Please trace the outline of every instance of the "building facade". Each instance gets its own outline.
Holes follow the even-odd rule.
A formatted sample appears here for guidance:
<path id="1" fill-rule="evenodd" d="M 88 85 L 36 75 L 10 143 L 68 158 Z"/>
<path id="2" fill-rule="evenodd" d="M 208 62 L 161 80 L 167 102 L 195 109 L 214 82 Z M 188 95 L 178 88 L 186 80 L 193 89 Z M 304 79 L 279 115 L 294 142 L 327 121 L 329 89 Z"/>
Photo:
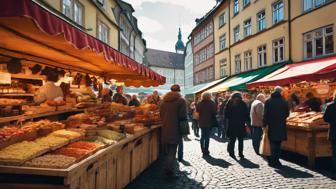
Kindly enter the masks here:
<path id="1" fill-rule="evenodd" d="M 336 0 L 271 0 L 267 1 L 255 0 L 223 0 L 217 3 L 217 7 L 213 11 L 214 34 L 215 58 L 215 79 L 240 73 L 245 72 L 263 67 L 281 63 L 292 63 L 329 56 L 335 55 L 336 43 L 335 45 L 336 14 L 330 14 L 331 10 L 336 10 Z"/>
<path id="2" fill-rule="evenodd" d="M 132 5 L 121 0 L 116 0 L 117 4 L 113 9 L 117 22 L 120 27 L 119 42 L 119 51 L 121 52 L 140 63 L 143 63 L 144 54 L 146 50 L 146 43 L 144 39 L 142 37 L 142 33 L 138 27 L 137 19 L 132 15 L 134 11 Z"/>
<path id="3" fill-rule="evenodd" d="M 213 30 L 214 32 L 213 23 L 213 11 L 217 7 L 215 7 L 210 11 L 203 17 L 199 19 L 196 19 L 196 27 L 192 30 L 191 35 L 193 54 L 193 64 L 194 86 L 202 83 L 206 83 L 214 80 L 214 52 L 214 37 Z"/>
<path id="4" fill-rule="evenodd" d="M 131 14 L 135 11 L 131 5 L 120 0 L 37 0 L 37 2 L 83 31 L 100 40 L 112 47 L 119 50 L 121 52 L 140 63 L 143 63 L 144 54 L 146 50 L 146 41 L 142 38 L 142 33 L 139 29 L 137 23 L 137 19 Z"/>
<path id="5" fill-rule="evenodd" d="M 185 88 L 186 89 L 190 88 L 194 86 L 193 83 L 193 58 L 192 47 L 191 40 L 189 40 L 186 44 L 185 50 L 184 53 L 184 60 L 185 76 L 184 80 Z"/>
<path id="6" fill-rule="evenodd" d="M 83 31 L 93 36 L 114 48 L 118 50 L 119 27 L 117 23 L 116 19 L 112 11 L 113 7 L 117 6 L 115 0 L 38 0 L 37 2 L 41 4 L 48 9 L 77 27 Z"/>
<path id="7" fill-rule="evenodd" d="M 172 84 L 180 84 L 182 91 L 184 87 L 184 55 L 182 54 L 171 52 L 153 49 L 148 49 L 145 54 L 145 64 L 154 71 L 165 77 L 166 77 L 166 81 L 165 85 L 161 85 L 159 89 L 169 90 Z"/>

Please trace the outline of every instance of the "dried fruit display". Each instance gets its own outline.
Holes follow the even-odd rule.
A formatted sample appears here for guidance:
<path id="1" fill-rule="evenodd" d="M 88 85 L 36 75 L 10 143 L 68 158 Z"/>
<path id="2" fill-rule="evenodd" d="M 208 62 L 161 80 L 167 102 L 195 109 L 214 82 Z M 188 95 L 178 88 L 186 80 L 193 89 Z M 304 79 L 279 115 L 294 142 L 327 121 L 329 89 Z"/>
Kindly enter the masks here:
<path id="1" fill-rule="evenodd" d="M 92 151 L 83 149 L 76 148 L 72 148 L 64 147 L 65 148 L 61 148 L 55 151 L 55 154 L 68 156 L 73 157 L 77 159 L 81 159 L 88 155 L 88 154 Z"/>
<path id="2" fill-rule="evenodd" d="M 94 142 L 83 141 L 79 141 L 77 142 L 72 143 L 68 145 L 67 144 L 67 148 L 77 148 L 86 150 L 93 151 L 103 146 Z"/>

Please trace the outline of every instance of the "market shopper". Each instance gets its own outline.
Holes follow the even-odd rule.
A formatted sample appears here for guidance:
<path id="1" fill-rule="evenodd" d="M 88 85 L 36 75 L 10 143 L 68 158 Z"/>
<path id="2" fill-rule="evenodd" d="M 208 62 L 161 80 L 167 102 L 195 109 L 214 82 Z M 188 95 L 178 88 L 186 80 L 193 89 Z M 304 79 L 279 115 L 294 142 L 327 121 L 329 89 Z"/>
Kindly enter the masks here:
<path id="1" fill-rule="evenodd" d="M 198 120 L 197 120 L 192 116 L 191 115 L 192 119 L 192 128 L 194 132 L 194 135 L 197 137 L 199 137 L 199 129 Z M 193 116 L 194 111 L 195 113 L 196 111 L 196 104 L 197 103 L 193 102 L 190 104 L 190 109 Z"/>
<path id="2" fill-rule="evenodd" d="M 265 102 L 264 111 L 264 127 L 268 126 L 268 134 L 270 143 L 271 151 L 271 155 L 268 160 L 268 165 L 274 167 L 279 167 L 283 165 L 279 161 L 281 150 L 281 142 L 287 139 L 286 120 L 289 115 L 289 109 L 288 102 L 282 97 L 281 93 L 283 89 L 279 86 L 277 86 L 269 99 Z"/>
<path id="3" fill-rule="evenodd" d="M 159 95 L 158 91 L 154 90 L 156 91 L 153 91 L 152 95 L 148 96 L 147 101 L 147 103 L 151 104 L 160 105 L 161 101 L 161 99 Z"/>
<path id="4" fill-rule="evenodd" d="M 328 137 L 331 143 L 332 147 L 332 153 L 333 171 L 333 179 L 336 179 L 336 92 L 335 90 L 333 97 L 333 102 L 329 103 L 324 114 L 323 119 L 330 124 L 329 135 Z"/>
<path id="5" fill-rule="evenodd" d="M 201 137 L 200 142 L 203 155 L 203 157 L 209 156 L 210 155 L 209 148 L 210 137 L 211 131 L 213 127 L 217 122 L 216 115 L 217 109 L 216 104 L 211 98 L 211 94 L 206 92 L 202 94 L 202 98 L 201 102 L 197 103 L 196 110 L 199 114 L 199 121 L 198 119 L 200 130 L 201 128 Z"/>
<path id="6" fill-rule="evenodd" d="M 306 97 L 308 100 L 304 102 L 306 103 L 303 103 L 311 109 L 311 111 L 320 112 L 321 112 L 321 99 L 318 98 L 314 96 L 314 94 L 310 92 L 309 91 L 306 95 Z"/>
<path id="7" fill-rule="evenodd" d="M 178 145 L 179 144 L 183 143 L 181 134 L 179 132 L 179 122 L 187 119 L 187 109 L 185 100 L 182 97 L 180 93 L 180 85 L 173 85 L 171 88 L 171 92 L 168 92 L 163 98 L 163 102 L 160 108 L 161 119 L 163 124 L 162 129 L 162 143 L 166 151 L 167 155 L 165 163 L 165 174 L 168 176 L 174 176 L 174 162 Z"/>
<path id="8" fill-rule="evenodd" d="M 115 94 L 114 95 L 112 101 L 116 103 L 119 103 L 124 105 L 128 105 L 128 103 L 127 99 L 124 95 L 123 88 L 122 86 L 118 86 L 116 89 L 117 93 Z"/>
<path id="9" fill-rule="evenodd" d="M 50 71 L 45 75 L 47 76 L 47 80 L 43 86 L 38 90 L 34 97 L 34 102 L 38 103 L 42 103 L 49 100 L 53 100 L 57 98 L 62 98 L 62 100 L 64 96 L 61 87 L 55 85 L 55 81 L 56 83 L 59 79 L 59 77 L 58 73 Z"/>
<path id="10" fill-rule="evenodd" d="M 129 103 L 129 106 L 133 106 L 137 107 L 140 106 L 140 102 L 137 97 L 137 95 L 132 95 L 132 97 Z"/>
<path id="11" fill-rule="evenodd" d="M 241 93 L 237 92 L 236 92 L 232 94 L 230 99 L 227 104 L 225 110 L 225 119 L 227 120 L 228 126 L 227 135 L 229 138 L 229 142 L 227 148 L 227 150 L 229 154 L 232 158 L 236 159 L 235 153 L 234 152 L 235 142 L 238 137 L 238 139 L 239 144 L 238 145 L 238 149 L 240 158 L 244 158 L 243 149 L 243 139 L 246 133 L 245 130 L 246 128 L 249 124 L 249 115 L 248 108 L 246 104 L 242 99 L 242 97 Z"/>
<path id="12" fill-rule="evenodd" d="M 251 105 L 250 115 L 252 131 L 251 136 L 252 134 L 252 144 L 255 152 L 259 155 L 259 151 L 260 143 L 263 131 L 262 132 L 263 120 L 264 106 L 265 100 L 266 98 L 264 94 L 261 93 L 257 95 L 256 100 L 253 101 Z"/>

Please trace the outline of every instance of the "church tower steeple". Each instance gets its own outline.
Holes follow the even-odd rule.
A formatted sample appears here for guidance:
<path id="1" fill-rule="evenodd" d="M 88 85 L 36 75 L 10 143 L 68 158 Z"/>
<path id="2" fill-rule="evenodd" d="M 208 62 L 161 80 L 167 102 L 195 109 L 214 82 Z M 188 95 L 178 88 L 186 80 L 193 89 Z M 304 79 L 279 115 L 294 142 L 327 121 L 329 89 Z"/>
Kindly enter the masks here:
<path id="1" fill-rule="evenodd" d="M 183 42 L 182 39 L 181 29 L 179 26 L 178 40 L 175 45 L 175 47 L 176 53 L 183 54 L 184 52 L 185 47 Z"/>

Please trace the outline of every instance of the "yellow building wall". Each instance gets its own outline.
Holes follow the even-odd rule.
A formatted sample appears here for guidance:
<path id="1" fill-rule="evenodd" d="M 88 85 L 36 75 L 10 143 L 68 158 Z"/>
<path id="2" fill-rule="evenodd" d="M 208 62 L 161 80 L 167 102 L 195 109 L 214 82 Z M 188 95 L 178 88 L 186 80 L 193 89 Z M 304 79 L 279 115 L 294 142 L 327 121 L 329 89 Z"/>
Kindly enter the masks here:
<path id="1" fill-rule="evenodd" d="M 225 32 L 226 36 L 226 41 L 225 41 L 227 49 L 229 46 L 229 21 L 228 23 L 229 17 L 229 11 L 228 2 L 223 4 L 222 4 L 220 8 L 215 12 L 213 17 L 214 23 L 214 36 L 215 56 L 215 80 L 220 79 L 220 60 L 224 59 L 225 57 L 227 60 L 226 73 L 229 74 L 230 65 L 229 63 L 230 61 L 228 48 L 227 50 L 222 50 L 221 53 L 219 49 L 220 43 L 219 39 Z M 219 27 L 219 19 L 220 15 L 225 12 L 226 18 L 226 24 L 220 28 Z"/>
<path id="2" fill-rule="evenodd" d="M 231 52 L 231 75 L 235 74 L 235 55 L 240 54 L 241 64 L 241 72 L 244 71 L 244 52 L 251 50 L 252 52 L 252 69 L 258 68 L 257 59 L 257 49 L 259 46 L 266 45 L 267 65 L 273 65 L 272 52 L 272 44 L 273 40 L 279 39 L 283 37 L 285 44 L 285 54 L 284 61 L 288 60 L 289 49 L 288 47 L 289 43 L 288 38 L 288 23 L 284 22 L 273 26 L 272 19 L 272 4 L 279 0 L 263 0 L 255 1 L 251 0 L 251 4 L 247 7 L 243 9 L 242 1 L 240 1 L 240 10 L 238 14 L 234 17 L 233 10 L 233 0 L 230 5 L 231 11 Z M 257 13 L 265 9 L 266 17 L 266 30 L 261 32 L 257 32 Z M 252 35 L 248 37 L 248 39 L 244 40 L 244 21 L 250 18 L 251 19 L 252 31 Z M 239 23 L 240 29 L 240 41 L 236 45 L 234 42 L 234 34 L 233 30 Z M 284 0 L 284 20 L 286 21 L 288 18 L 288 1 Z"/>
<path id="3" fill-rule="evenodd" d="M 119 31 L 116 23 L 117 23 L 113 13 L 111 9 L 117 6 L 115 0 L 110 0 L 106 1 L 105 9 L 103 12 L 96 7 L 93 2 L 90 2 L 90 0 L 77 0 L 83 5 L 84 9 L 84 23 L 83 27 L 87 29 L 85 32 L 95 37 L 97 37 L 97 20 L 99 19 L 106 24 L 109 28 L 110 29 L 109 34 L 110 34 L 109 39 L 109 45 L 114 48 L 118 50 L 118 31 Z M 55 9 L 59 11 L 60 12 L 62 11 L 61 2 L 63 0 L 43 0 Z M 109 19 L 106 18 L 107 15 Z"/>
<path id="4" fill-rule="evenodd" d="M 303 10 L 301 2 L 297 1 L 292 1 L 292 18 L 294 19 L 292 22 L 292 58 L 294 62 L 298 62 L 304 60 L 304 55 L 303 34 L 305 33 L 319 28 L 333 24 L 333 31 L 334 37 L 333 35 L 334 45 L 334 54 L 336 54 L 336 13 L 334 13 L 336 9 L 336 2 L 329 4 L 317 9 L 307 13 L 303 15 Z"/>
<path id="5" fill-rule="evenodd" d="M 273 64 L 272 49 L 272 45 L 273 41 L 282 38 L 284 38 L 285 45 L 284 54 L 284 61 L 288 60 L 289 50 L 288 31 L 288 27 L 287 23 L 283 23 L 283 24 L 277 26 L 267 31 L 253 37 L 236 45 L 232 47 L 231 48 L 231 73 L 234 74 L 235 72 L 235 56 L 239 54 L 240 54 L 241 62 L 241 71 L 245 71 L 244 68 L 244 52 L 251 50 L 252 52 L 252 69 L 254 69 L 258 68 L 257 52 L 257 48 L 263 45 L 266 45 L 266 57 L 267 61 L 266 61 L 268 66 Z"/>

